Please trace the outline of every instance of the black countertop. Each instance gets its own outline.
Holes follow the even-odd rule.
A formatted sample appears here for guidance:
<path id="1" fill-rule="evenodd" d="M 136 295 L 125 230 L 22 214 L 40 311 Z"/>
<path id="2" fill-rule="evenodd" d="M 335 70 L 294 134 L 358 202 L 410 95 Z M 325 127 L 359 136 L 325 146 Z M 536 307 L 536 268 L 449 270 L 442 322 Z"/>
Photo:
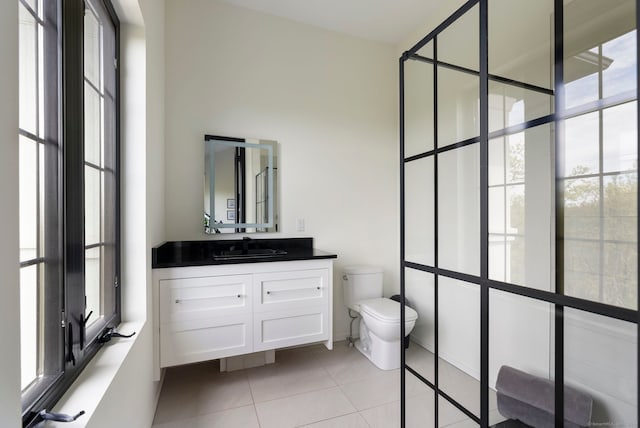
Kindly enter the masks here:
<path id="1" fill-rule="evenodd" d="M 337 255 L 313 248 L 313 238 L 279 238 L 275 239 L 244 239 L 222 240 L 188 241 L 170 241 L 152 249 L 152 268 L 164 268 L 196 266 L 271 262 L 337 258 Z"/>

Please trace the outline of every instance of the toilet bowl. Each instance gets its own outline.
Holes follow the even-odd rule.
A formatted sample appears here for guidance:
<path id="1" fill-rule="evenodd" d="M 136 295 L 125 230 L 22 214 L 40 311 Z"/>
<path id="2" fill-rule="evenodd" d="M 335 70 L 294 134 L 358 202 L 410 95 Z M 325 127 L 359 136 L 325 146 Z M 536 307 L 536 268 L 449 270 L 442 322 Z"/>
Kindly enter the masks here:
<path id="1" fill-rule="evenodd" d="M 343 277 L 343 287 L 346 307 L 360 314 L 360 338 L 355 341 L 356 348 L 374 364 L 382 370 L 392 370 L 400 367 L 401 340 L 400 317 L 400 303 L 390 299 L 382 297 L 382 281 L 383 273 L 380 268 L 365 266 L 345 267 L 345 273 Z M 409 334 L 415 325 L 418 316 L 416 311 L 409 307 L 405 306 L 405 326 L 404 331 L 405 337 Z"/>
<path id="2" fill-rule="evenodd" d="M 360 339 L 356 343 L 357 348 L 378 367 L 384 370 L 392 370 L 400 367 L 401 340 L 400 323 L 400 303 L 387 298 L 378 298 L 364 301 L 360 303 L 362 320 L 361 324 Z M 411 308 L 405 306 L 405 336 L 409 335 L 415 325 L 417 318 L 417 312 Z"/>

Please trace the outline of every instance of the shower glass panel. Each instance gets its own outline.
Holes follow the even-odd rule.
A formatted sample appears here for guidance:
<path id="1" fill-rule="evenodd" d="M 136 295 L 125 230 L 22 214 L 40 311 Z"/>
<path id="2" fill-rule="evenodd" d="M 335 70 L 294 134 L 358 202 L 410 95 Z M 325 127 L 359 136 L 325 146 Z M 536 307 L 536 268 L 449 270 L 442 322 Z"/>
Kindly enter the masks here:
<path id="1" fill-rule="evenodd" d="M 405 158 L 432 150 L 434 146 L 434 109 L 433 90 L 434 78 L 433 65 L 422 61 L 413 60 L 406 63 L 404 70 L 405 75 L 404 112 L 404 127 L 405 137 L 404 154 Z"/>
<path id="2" fill-rule="evenodd" d="M 526 122 L 549 115 L 553 112 L 553 96 L 547 92 L 528 90 L 518 86 L 493 81 L 489 81 L 489 132 L 498 131 L 510 127 L 523 124 Z"/>
<path id="3" fill-rule="evenodd" d="M 477 72 L 479 71 L 479 51 L 478 47 L 479 23 L 479 6 L 476 5 L 465 14 L 454 22 L 441 33 L 438 37 L 438 45 L 437 58 L 438 62 L 443 62 Z"/>
<path id="4" fill-rule="evenodd" d="M 637 379 L 638 338 L 636 324 L 565 307 L 564 318 L 564 375 L 565 385 L 591 397 L 593 401 L 591 426 L 638 427 L 637 415 L 638 391 Z M 572 413 L 565 411 L 565 419 Z M 565 389 L 565 403 L 568 393 Z"/>
<path id="5" fill-rule="evenodd" d="M 563 144 L 564 177 L 561 181 L 564 199 L 563 237 L 564 253 L 564 294 L 632 309 L 637 309 L 637 125 L 636 101 L 570 118 L 564 122 Z"/>
<path id="6" fill-rule="evenodd" d="M 437 66 L 438 78 L 438 97 L 437 101 L 438 117 L 438 134 L 437 147 L 444 147 L 465 140 L 478 137 L 479 133 L 479 77 L 474 74 L 457 71 L 441 66 Z"/>
<path id="7" fill-rule="evenodd" d="M 431 266 L 435 265 L 434 258 L 435 247 L 434 242 L 434 163 L 433 156 L 412 161 L 405 164 L 405 256 L 406 260 L 424 265 Z"/>
<path id="8" fill-rule="evenodd" d="M 637 6 L 640 0 L 468 0 L 401 57 L 405 102 L 401 105 L 403 156 L 401 199 L 405 202 L 402 221 L 402 294 L 420 316 L 403 352 L 406 374 L 401 401 L 403 428 L 411 425 L 418 400 L 414 381 L 433 390 L 434 414 L 421 408 L 419 426 L 445 427 L 495 426 L 514 416 L 514 407 L 530 404 L 532 396 L 500 387 L 499 372 L 528 378 L 544 389 L 541 400 L 549 427 L 561 416 L 578 426 L 638 426 L 638 215 Z M 573 408 L 579 390 L 593 398 L 593 416 L 577 422 Z"/>
<path id="9" fill-rule="evenodd" d="M 530 375 L 536 377 L 546 384 L 547 389 L 539 391 L 537 395 L 545 394 L 544 403 L 552 405 L 548 412 L 549 421 L 553 421 L 554 412 L 553 408 L 554 398 L 553 367 L 554 309 L 552 304 L 496 290 L 490 290 L 489 343 L 489 425 L 493 425 L 511 417 L 527 418 L 526 413 L 522 414 L 522 406 L 532 406 L 528 390 L 524 389 L 504 388 L 511 382 L 504 382 L 514 378 L 513 374 L 506 371 L 512 368 L 524 373 L 523 378 Z M 496 384 L 502 366 L 506 366 L 500 376 L 500 390 L 498 394 Z"/>
<path id="10" fill-rule="evenodd" d="M 435 283 L 433 274 L 405 267 L 405 294 L 407 305 L 413 308 L 418 314 L 418 318 L 410 336 L 409 346 L 405 351 L 406 364 L 425 379 L 433 383 L 435 382 L 434 373 L 435 327 L 435 307 L 434 303 L 435 295 L 434 291 Z"/>
<path id="11" fill-rule="evenodd" d="M 425 421 L 432 421 L 434 417 L 435 413 L 434 409 L 435 405 L 434 394 L 433 390 L 407 370 L 405 370 L 406 390 L 406 428 L 421 428 L 425 427 Z M 379 419 L 375 420 L 368 420 L 371 426 L 382 426 Z"/>
<path id="12" fill-rule="evenodd" d="M 475 415 L 480 417 L 480 289 L 478 285 L 440 276 L 438 280 L 438 343 L 439 353 L 438 368 L 439 388 L 448 395 Z"/>
<path id="13" fill-rule="evenodd" d="M 551 269 L 552 257 L 549 252 L 552 231 L 549 219 L 553 214 L 552 199 L 552 186 L 551 155 L 553 136 L 551 124 L 546 124 L 514 134 L 489 140 L 489 207 L 489 278 L 495 280 L 548 291 L 552 291 Z"/>
<path id="14" fill-rule="evenodd" d="M 553 0 L 522 1 L 506 0 L 488 0 L 488 17 L 490 30 L 488 34 L 488 51 L 489 71 L 491 75 L 498 76 L 549 90 L 553 89 L 552 77 L 553 73 L 552 62 L 553 56 L 552 27 Z"/>
<path id="15" fill-rule="evenodd" d="M 444 152 L 438 156 L 438 218 L 443 220 L 438 222 L 438 232 L 439 236 L 438 245 L 439 267 L 441 268 L 473 275 L 480 275 L 480 225 L 479 146 L 475 144 L 468 146 Z"/>
<path id="16" fill-rule="evenodd" d="M 566 108 L 581 106 L 597 100 L 615 96 L 632 99 L 636 98 L 636 43 L 635 0 L 616 0 L 614 1 L 577 1 L 566 4 L 564 8 L 564 71 Z"/>

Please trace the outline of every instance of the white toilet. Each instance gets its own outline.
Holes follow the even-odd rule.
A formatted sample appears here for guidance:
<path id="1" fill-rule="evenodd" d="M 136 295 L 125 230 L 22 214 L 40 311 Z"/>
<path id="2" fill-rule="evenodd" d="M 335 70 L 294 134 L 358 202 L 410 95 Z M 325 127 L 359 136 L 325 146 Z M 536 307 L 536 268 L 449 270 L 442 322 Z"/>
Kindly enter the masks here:
<path id="1" fill-rule="evenodd" d="M 383 297 L 383 271 L 380 267 L 366 266 L 350 266 L 344 268 L 343 283 L 344 298 L 347 308 L 359 313 L 361 317 L 360 326 L 360 339 L 355 342 L 355 347 L 374 364 L 385 371 L 400 368 L 401 339 L 400 324 L 400 303 Z M 405 306 L 405 335 L 409 334 L 413 328 L 418 316 L 416 311 L 411 308 Z"/>

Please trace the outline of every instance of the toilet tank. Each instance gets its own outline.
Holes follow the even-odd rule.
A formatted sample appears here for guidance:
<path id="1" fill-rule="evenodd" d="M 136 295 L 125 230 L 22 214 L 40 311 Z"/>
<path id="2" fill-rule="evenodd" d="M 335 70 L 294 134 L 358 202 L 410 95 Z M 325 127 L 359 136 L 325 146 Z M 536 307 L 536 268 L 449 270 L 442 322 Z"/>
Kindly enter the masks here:
<path id="1" fill-rule="evenodd" d="M 383 296 L 383 272 L 382 268 L 373 266 L 348 266 L 344 268 L 343 281 L 344 302 L 346 307 L 359 311 L 359 307 L 358 302 L 367 299 L 377 298 Z"/>

